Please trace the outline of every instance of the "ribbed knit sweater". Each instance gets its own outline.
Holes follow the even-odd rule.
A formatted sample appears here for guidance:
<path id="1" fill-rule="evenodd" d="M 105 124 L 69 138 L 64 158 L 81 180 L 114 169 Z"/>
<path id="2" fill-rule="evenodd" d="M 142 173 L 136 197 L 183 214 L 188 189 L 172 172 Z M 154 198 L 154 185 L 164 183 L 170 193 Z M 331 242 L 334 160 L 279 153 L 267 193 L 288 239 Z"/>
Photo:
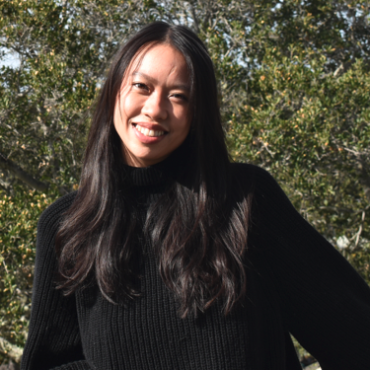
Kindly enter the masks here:
<path id="1" fill-rule="evenodd" d="M 301 368 L 289 335 L 293 334 L 305 348 L 319 360 L 323 370 L 370 370 L 370 289 L 344 258 L 317 232 L 296 211 L 274 179 L 265 171 L 253 165 L 232 164 L 232 172 L 249 189 L 250 181 L 254 183 L 252 226 L 250 230 L 246 255 L 247 295 L 226 317 L 221 311 L 221 305 L 217 303 L 197 318 L 179 318 L 177 299 L 161 279 L 154 254 L 150 251 L 144 256 L 141 271 L 141 296 L 125 305 L 113 305 L 103 298 L 98 288 L 93 286 L 66 298 L 55 286 L 56 257 L 54 247 L 56 233 L 63 214 L 73 202 L 76 193 L 68 194 L 55 202 L 41 216 L 38 226 L 36 261 L 29 334 L 22 361 L 22 370 L 119 370 L 123 369 L 140 370 L 156 369 L 161 370 L 297 370 Z M 170 169 L 165 165 L 133 170 L 132 175 L 138 199 L 145 199 L 146 206 L 138 208 L 136 212 L 144 214 L 148 205 L 164 191 Z"/>

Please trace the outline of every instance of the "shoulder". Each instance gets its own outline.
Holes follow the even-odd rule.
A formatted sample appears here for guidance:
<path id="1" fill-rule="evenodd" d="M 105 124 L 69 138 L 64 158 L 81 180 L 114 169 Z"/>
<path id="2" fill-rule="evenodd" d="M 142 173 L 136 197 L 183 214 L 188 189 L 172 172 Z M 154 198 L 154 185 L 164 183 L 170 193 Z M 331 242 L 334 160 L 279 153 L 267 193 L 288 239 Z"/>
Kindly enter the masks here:
<path id="1" fill-rule="evenodd" d="M 40 279 L 43 280 L 40 276 L 50 270 L 55 270 L 56 257 L 54 248 L 55 244 L 55 237 L 64 214 L 72 204 L 76 195 L 76 191 L 65 195 L 58 199 L 47 208 L 40 216 L 37 228 L 36 256 L 35 267 L 35 275 L 34 286 L 37 286 Z"/>
<path id="2" fill-rule="evenodd" d="M 267 212 L 273 215 L 276 210 L 277 214 L 283 211 L 291 210 L 296 211 L 287 196 L 273 176 L 266 170 L 256 165 L 243 163 L 231 163 L 234 182 L 238 182 L 248 193 L 252 194 L 254 210 L 259 210 L 259 212 Z"/>
<path id="3" fill-rule="evenodd" d="M 71 206 L 76 196 L 77 192 L 69 193 L 65 195 L 58 199 L 49 206 L 44 210 L 39 219 L 38 226 L 38 232 L 48 229 L 56 230 L 56 229 L 61 221 L 64 214 Z"/>
<path id="4" fill-rule="evenodd" d="M 247 183 L 252 185 L 254 190 L 256 190 L 259 192 L 263 192 L 267 191 L 271 188 L 280 188 L 273 176 L 266 170 L 256 165 L 247 163 L 231 163 L 231 171 L 234 178 L 239 180 L 245 185 Z"/>

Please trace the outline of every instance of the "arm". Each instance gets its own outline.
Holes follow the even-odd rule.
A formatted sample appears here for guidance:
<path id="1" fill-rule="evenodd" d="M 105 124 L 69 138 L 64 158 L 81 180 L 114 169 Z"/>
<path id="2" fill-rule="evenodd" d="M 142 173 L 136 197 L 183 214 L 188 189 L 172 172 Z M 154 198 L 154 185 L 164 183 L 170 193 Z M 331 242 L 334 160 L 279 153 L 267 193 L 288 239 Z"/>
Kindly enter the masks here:
<path id="1" fill-rule="evenodd" d="M 300 216 L 275 181 L 266 171 L 256 168 L 255 212 L 257 216 L 255 229 L 257 253 L 265 274 L 269 274 L 279 296 L 283 313 L 287 328 L 307 350 L 311 352 L 319 361 L 323 370 L 369 370 L 370 361 L 370 288 L 334 247 Z"/>
<path id="2" fill-rule="evenodd" d="M 54 245 L 54 241 L 61 215 L 69 207 L 73 200 L 73 194 L 69 194 L 56 202 L 45 211 L 40 218 L 38 225 L 35 271 L 32 301 L 32 307 L 29 333 L 22 360 L 21 370 L 48 370 L 52 369 L 65 370 L 91 370 L 83 355 L 77 315 L 75 296 L 64 297 L 61 291 L 55 289 L 55 273 L 57 266 Z"/>

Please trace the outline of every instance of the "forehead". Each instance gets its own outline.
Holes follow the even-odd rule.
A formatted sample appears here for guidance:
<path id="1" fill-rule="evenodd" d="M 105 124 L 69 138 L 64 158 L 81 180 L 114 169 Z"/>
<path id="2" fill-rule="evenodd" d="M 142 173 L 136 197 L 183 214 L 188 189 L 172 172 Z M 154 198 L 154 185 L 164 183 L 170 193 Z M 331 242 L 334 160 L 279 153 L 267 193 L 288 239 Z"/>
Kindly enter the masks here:
<path id="1" fill-rule="evenodd" d="M 136 53 L 127 70 L 127 76 L 139 76 L 163 79 L 168 80 L 181 80 L 181 82 L 189 82 L 189 78 L 188 67 L 185 58 L 181 52 L 169 44 L 162 44 L 147 45 Z"/>

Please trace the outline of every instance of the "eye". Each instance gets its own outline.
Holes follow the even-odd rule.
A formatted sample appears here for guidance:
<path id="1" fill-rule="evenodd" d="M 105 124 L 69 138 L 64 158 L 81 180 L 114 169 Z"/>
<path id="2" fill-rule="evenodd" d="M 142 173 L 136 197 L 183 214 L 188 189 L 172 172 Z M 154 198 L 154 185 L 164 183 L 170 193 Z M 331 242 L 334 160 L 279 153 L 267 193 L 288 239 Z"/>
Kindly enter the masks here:
<path id="1" fill-rule="evenodd" d="M 171 96 L 169 96 L 174 98 L 185 102 L 188 101 L 188 97 L 184 94 L 178 93 L 173 93 L 175 94 L 171 94 Z"/>
<path id="2" fill-rule="evenodd" d="M 134 82 L 133 85 L 133 87 L 140 90 L 149 91 L 149 87 L 145 84 L 140 82 Z"/>

